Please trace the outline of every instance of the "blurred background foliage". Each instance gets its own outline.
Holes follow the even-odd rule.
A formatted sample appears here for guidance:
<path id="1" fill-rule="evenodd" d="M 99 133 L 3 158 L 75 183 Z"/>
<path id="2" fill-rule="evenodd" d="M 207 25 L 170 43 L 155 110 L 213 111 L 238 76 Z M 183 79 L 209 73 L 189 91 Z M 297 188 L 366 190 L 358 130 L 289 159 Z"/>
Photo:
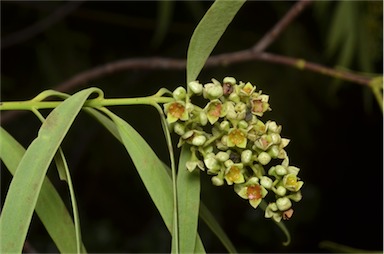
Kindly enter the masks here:
<path id="1" fill-rule="evenodd" d="M 305 182 L 302 201 L 296 206 L 293 218 L 286 223 L 292 234 L 292 244 L 287 247 L 282 246 L 283 236 L 272 222 L 263 218 L 263 212 L 252 208 L 234 193 L 231 187 L 212 187 L 206 174 L 202 174 L 202 199 L 212 211 L 240 252 L 327 252 L 318 246 L 321 241 L 328 240 L 362 249 L 383 250 L 383 116 L 369 88 L 354 83 L 337 80 L 315 73 L 300 71 L 293 68 L 255 61 L 204 69 L 199 77 L 201 82 L 207 82 L 213 77 L 220 80 L 226 76 L 234 76 L 239 80 L 250 81 L 270 97 L 272 111 L 264 116 L 263 120 L 272 119 L 283 125 L 282 135 L 292 140 L 287 150 L 292 164 L 301 168 L 301 177 Z M 158 56 L 172 58 L 185 58 L 189 40 L 195 27 L 212 2 L 206 1 L 173 1 L 65 2 L 61 1 L 39 2 L 1 1 L 1 101 L 30 99 L 45 89 L 51 89 L 80 72 L 118 59 Z M 123 147 L 105 130 L 86 114 L 81 113 L 62 145 L 72 172 L 79 205 L 83 237 L 89 252 L 169 252 L 170 236 Z M 303 59 L 332 67 L 353 70 L 359 73 L 383 73 L 382 1 L 316 1 L 297 18 L 266 51 Z M 213 54 L 237 51 L 251 47 L 286 13 L 293 3 L 286 1 L 249 1 L 244 5 L 214 50 Z M 185 70 L 128 70 L 87 82 L 68 92 L 73 93 L 85 87 L 96 86 L 104 90 L 106 97 L 130 97 L 151 95 L 162 87 L 173 89 L 185 83 Z M 168 157 L 159 119 L 155 110 L 148 106 L 114 107 L 113 109 L 136 128 L 164 161 L 168 163 Z M 30 114 L 24 114 L 12 120 L 3 122 L 2 126 L 27 147 L 37 134 L 39 121 Z M 35 215 L 28 236 L 28 242 L 39 252 L 56 252 L 55 246 Z M 226 251 L 203 223 L 198 225 L 208 253 Z M 48 18 L 52 20 L 40 31 L 18 41 L 13 35 Z M 69 198 L 65 182 L 59 182 L 57 173 L 52 167 L 48 173 L 67 202 Z M 5 197 L 11 178 L 2 165 L 1 176 L 1 199 Z M 60 16 L 65 8 L 69 8 L 68 15 Z"/>

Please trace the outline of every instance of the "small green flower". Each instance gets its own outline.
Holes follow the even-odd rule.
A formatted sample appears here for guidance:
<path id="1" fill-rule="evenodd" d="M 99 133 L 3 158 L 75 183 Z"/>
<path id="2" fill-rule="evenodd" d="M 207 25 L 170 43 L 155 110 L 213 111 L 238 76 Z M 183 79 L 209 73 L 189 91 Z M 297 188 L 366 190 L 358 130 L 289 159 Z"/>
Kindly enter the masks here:
<path id="1" fill-rule="evenodd" d="M 265 196 L 267 195 L 268 191 L 261 185 L 257 183 L 258 179 L 254 177 L 249 180 L 248 180 L 246 184 L 239 184 L 235 185 L 235 190 L 239 196 L 245 199 L 248 199 L 252 207 L 257 208 L 260 203 Z"/>
<path id="2" fill-rule="evenodd" d="M 223 107 L 223 104 L 218 100 L 212 100 L 206 105 L 205 110 L 207 114 L 208 121 L 212 124 L 213 124 L 218 121 L 220 117 L 224 117 L 226 112 L 225 111 L 225 107 Z"/>
<path id="3" fill-rule="evenodd" d="M 257 88 L 254 86 L 249 82 L 248 81 L 245 85 L 244 83 L 240 85 L 240 95 L 243 96 L 251 96 L 255 90 Z"/>
<path id="4" fill-rule="evenodd" d="M 281 221 L 282 217 L 282 216 L 281 212 L 278 211 L 278 207 L 277 206 L 275 202 L 268 204 L 268 205 L 265 211 L 265 218 L 272 218 L 274 221 L 279 222 Z"/>
<path id="5" fill-rule="evenodd" d="M 225 175 L 225 180 L 226 180 L 228 185 L 232 185 L 234 183 L 242 183 L 246 181 L 242 172 L 243 166 L 242 164 L 234 164 L 227 168 Z"/>
<path id="6" fill-rule="evenodd" d="M 186 162 L 186 166 L 188 170 L 188 171 L 192 172 L 193 171 L 197 168 L 198 168 L 203 171 L 204 171 L 204 163 L 200 160 L 191 160 Z"/>
<path id="7" fill-rule="evenodd" d="M 252 113 L 258 116 L 263 116 L 263 113 L 270 109 L 268 101 L 269 100 L 269 96 L 265 95 L 259 95 L 255 98 L 252 98 L 251 101 L 252 108 L 251 109 Z"/>
<path id="8" fill-rule="evenodd" d="M 180 119 L 180 120 L 185 121 L 189 119 L 189 116 L 185 106 L 185 102 L 181 101 L 176 101 L 172 102 L 164 104 L 165 113 L 167 114 L 167 122 L 169 123 L 173 123 Z"/>
<path id="9" fill-rule="evenodd" d="M 291 191 L 292 191 L 296 192 L 300 190 L 303 185 L 303 182 L 298 180 L 297 176 L 294 174 L 288 174 L 284 176 L 283 180 L 283 184 L 285 188 Z"/>
<path id="10" fill-rule="evenodd" d="M 227 143 L 228 147 L 232 147 L 236 146 L 240 148 L 245 148 L 247 144 L 247 136 L 246 131 L 242 129 L 232 128 L 229 132 L 228 134 L 228 138 Z"/>

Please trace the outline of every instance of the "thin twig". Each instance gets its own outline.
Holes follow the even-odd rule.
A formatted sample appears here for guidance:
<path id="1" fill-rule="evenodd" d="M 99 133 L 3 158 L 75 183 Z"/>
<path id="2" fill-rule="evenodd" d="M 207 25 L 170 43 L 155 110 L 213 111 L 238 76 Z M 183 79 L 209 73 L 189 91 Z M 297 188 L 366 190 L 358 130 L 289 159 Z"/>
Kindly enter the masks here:
<path id="1" fill-rule="evenodd" d="M 261 52 L 265 50 L 281 33 L 297 16 L 299 14 L 311 3 L 311 0 L 300 0 L 292 6 L 292 8 L 285 14 L 283 18 L 279 20 L 277 24 L 268 32 L 264 35 L 260 41 L 253 47 L 253 51 L 256 52 Z"/>
<path id="2" fill-rule="evenodd" d="M 1 49 L 23 42 L 41 33 L 56 23 L 75 10 L 83 2 L 79 1 L 74 2 L 70 1 L 69 2 L 61 6 L 50 15 L 44 19 L 39 21 L 28 27 L 19 31 L 13 33 L 7 36 L 1 40 Z"/>

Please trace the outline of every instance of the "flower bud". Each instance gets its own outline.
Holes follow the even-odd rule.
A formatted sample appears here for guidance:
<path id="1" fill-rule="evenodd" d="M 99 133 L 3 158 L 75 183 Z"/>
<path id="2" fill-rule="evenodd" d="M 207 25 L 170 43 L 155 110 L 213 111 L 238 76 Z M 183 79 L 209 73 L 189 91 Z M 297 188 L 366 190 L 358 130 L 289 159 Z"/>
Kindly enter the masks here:
<path id="1" fill-rule="evenodd" d="M 273 182 L 269 177 L 263 176 L 260 181 L 260 184 L 267 189 L 268 189 L 272 188 Z"/>
<path id="2" fill-rule="evenodd" d="M 252 156 L 253 155 L 252 151 L 247 149 L 247 150 L 242 151 L 241 156 L 241 162 L 245 164 L 249 164 L 251 162 Z"/>
<path id="3" fill-rule="evenodd" d="M 224 162 L 228 160 L 229 158 L 229 154 L 225 152 L 220 151 L 220 152 L 217 153 L 215 157 L 217 157 L 215 158 L 221 162 Z"/>
<path id="4" fill-rule="evenodd" d="M 186 95 L 186 91 L 184 87 L 179 86 L 179 87 L 176 88 L 173 92 L 173 97 L 177 100 L 181 100 L 185 99 Z"/>
<path id="5" fill-rule="evenodd" d="M 221 122 L 220 125 L 220 129 L 224 131 L 228 131 L 230 127 L 230 123 L 227 121 L 225 120 Z"/>
<path id="6" fill-rule="evenodd" d="M 276 194 L 280 196 L 284 196 L 285 195 L 287 190 L 282 186 L 278 186 L 278 187 L 275 192 Z"/>
<path id="7" fill-rule="evenodd" d="M 275 121 L 268 121 L 267 125 L 268 127 L 268 131 L 276 133 L 278 129 L 278 127 Z"/>
<path id="8" fill-rule="evenodd" d="M 258 157 L 258 161 L 261 163 L 259 164 L 266 165 L 271 161 L 271 157 L 268 153 L 264 152 L 261 152 Z"/>
<path id="9" fill-rule="evenodd" d="M 192 145 L 197 146 L 201 146 L 205 143 L 206 139 L 206 137 L 202 135 L 198 135 L 198 136 L 193 137 L 192 141 Z"/>
<path id="10" fill-rule="evenodd" d="M 251 177 L 247 182 L 248 187 L 249 186 L 254 185 L 258 185 L 259 181 L 259 179 L 258 178 L 254 176 L 255 177 Z"/>
<path id="11" fill-rule="evenodd" d="M 176 122 L 174 126 L 174 132 L 181 136 L 185 133 L 185 128 L 184 124 L 179 124 L 181 123 Z"/>
<path id="12" fill-rule="evenodd" d="M 207 168 L 210 169 L 215 170 L 220 168 L 220 167 L 216 159 L 215 160 L 215 155 L 211 153 L 212 154 L 208 154 L 204 160 L 204 162 Z"/>
<path id="13" fill-rule="evenodd" d="M 230 167 L 235 163 L 231 160 L 228 160 L 224 162 L 225 167 L 229 168 Z"/>
<path id="14" fill-rule="evenodd" d="M 276 202 L 277 207 L 280 211 L 284 211 L 289 209 L 290 207 L 291 209 L 292 204 L 289 198 L 285 197 L 283 197 L 276 200 Z"/>
<path id="15" fill-rule="evenodd" d="M 212 184 L 216 186 L 220 186 L 224 184 L 224 180 L 217 176 L 215 176 L 211 178 Z"/>
<path id="16" fill-rule="evenodd" d="M 202 83 L 201 85 L 198 81 L 193 81 L 188 83 L 188 87 L 194 94 L 199 95 L 202 93 L 203 89 Z"/>
<path id="17" fill-rule="evenodd" d="M 276 174 L 282 176 L 287 174 L 287 172 L 286 168 L 280 165 L 277 165 L 275 168 L 275 170 Z"/>
<path id="18" fill-rule="evenodd" d="M 274 145 L 270 147 L 267 151 L 268 154 L 273 158 L 277 158 L 279 154 L 280 150 L 279 152 L 279 147 L 276 145 Z"/>
<path id="19" fill-rule="evenodd" d="M 205 112 L 200 112 L 199 117 L 200 122 L 202 126 L 205 126 L 208 122 L 208 118 Z"/>
<path id="20" fill-rule="evenodd" d="M 238 124 L 238 128 L 245 129 L 248 127 L 248 123 L 244 120 L 241 120 Z"/>
<path id="21" fill-rule="evenodd" d="M 216 99 L 222 96 L 223 94 L 223 90 L 222 86 L 217 84 L 212 83 L 208 83 L 204 85 L 204 88 L 203 93 L 204 97 L 211 100 Z"/>
<path id="22" fill-rule="evenodd" d="M 235 85 L 236 83 L 236 79 L 232 77 L 225 77 L 223 81 L 223 83 L 228 83 L 232 85 Z"/>

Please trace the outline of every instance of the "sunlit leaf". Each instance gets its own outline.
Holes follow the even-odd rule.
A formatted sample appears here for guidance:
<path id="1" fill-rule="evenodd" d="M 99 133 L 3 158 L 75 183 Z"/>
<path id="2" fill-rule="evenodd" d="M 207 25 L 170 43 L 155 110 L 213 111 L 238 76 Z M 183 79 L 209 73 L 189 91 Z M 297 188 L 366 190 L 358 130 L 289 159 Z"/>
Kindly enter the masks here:
<path id="1" fill-rule="evenodd" d="M 235 0 L 231 1 L 225 0 L 216 0 L 206 13 L 194 31 L 189 44 L 187 55 L 187 84 L 191 81 L 196 80 L 206 61 L 226 29 L 233 19 L 236 14 L 244 3 L 246 0 Z"/>

